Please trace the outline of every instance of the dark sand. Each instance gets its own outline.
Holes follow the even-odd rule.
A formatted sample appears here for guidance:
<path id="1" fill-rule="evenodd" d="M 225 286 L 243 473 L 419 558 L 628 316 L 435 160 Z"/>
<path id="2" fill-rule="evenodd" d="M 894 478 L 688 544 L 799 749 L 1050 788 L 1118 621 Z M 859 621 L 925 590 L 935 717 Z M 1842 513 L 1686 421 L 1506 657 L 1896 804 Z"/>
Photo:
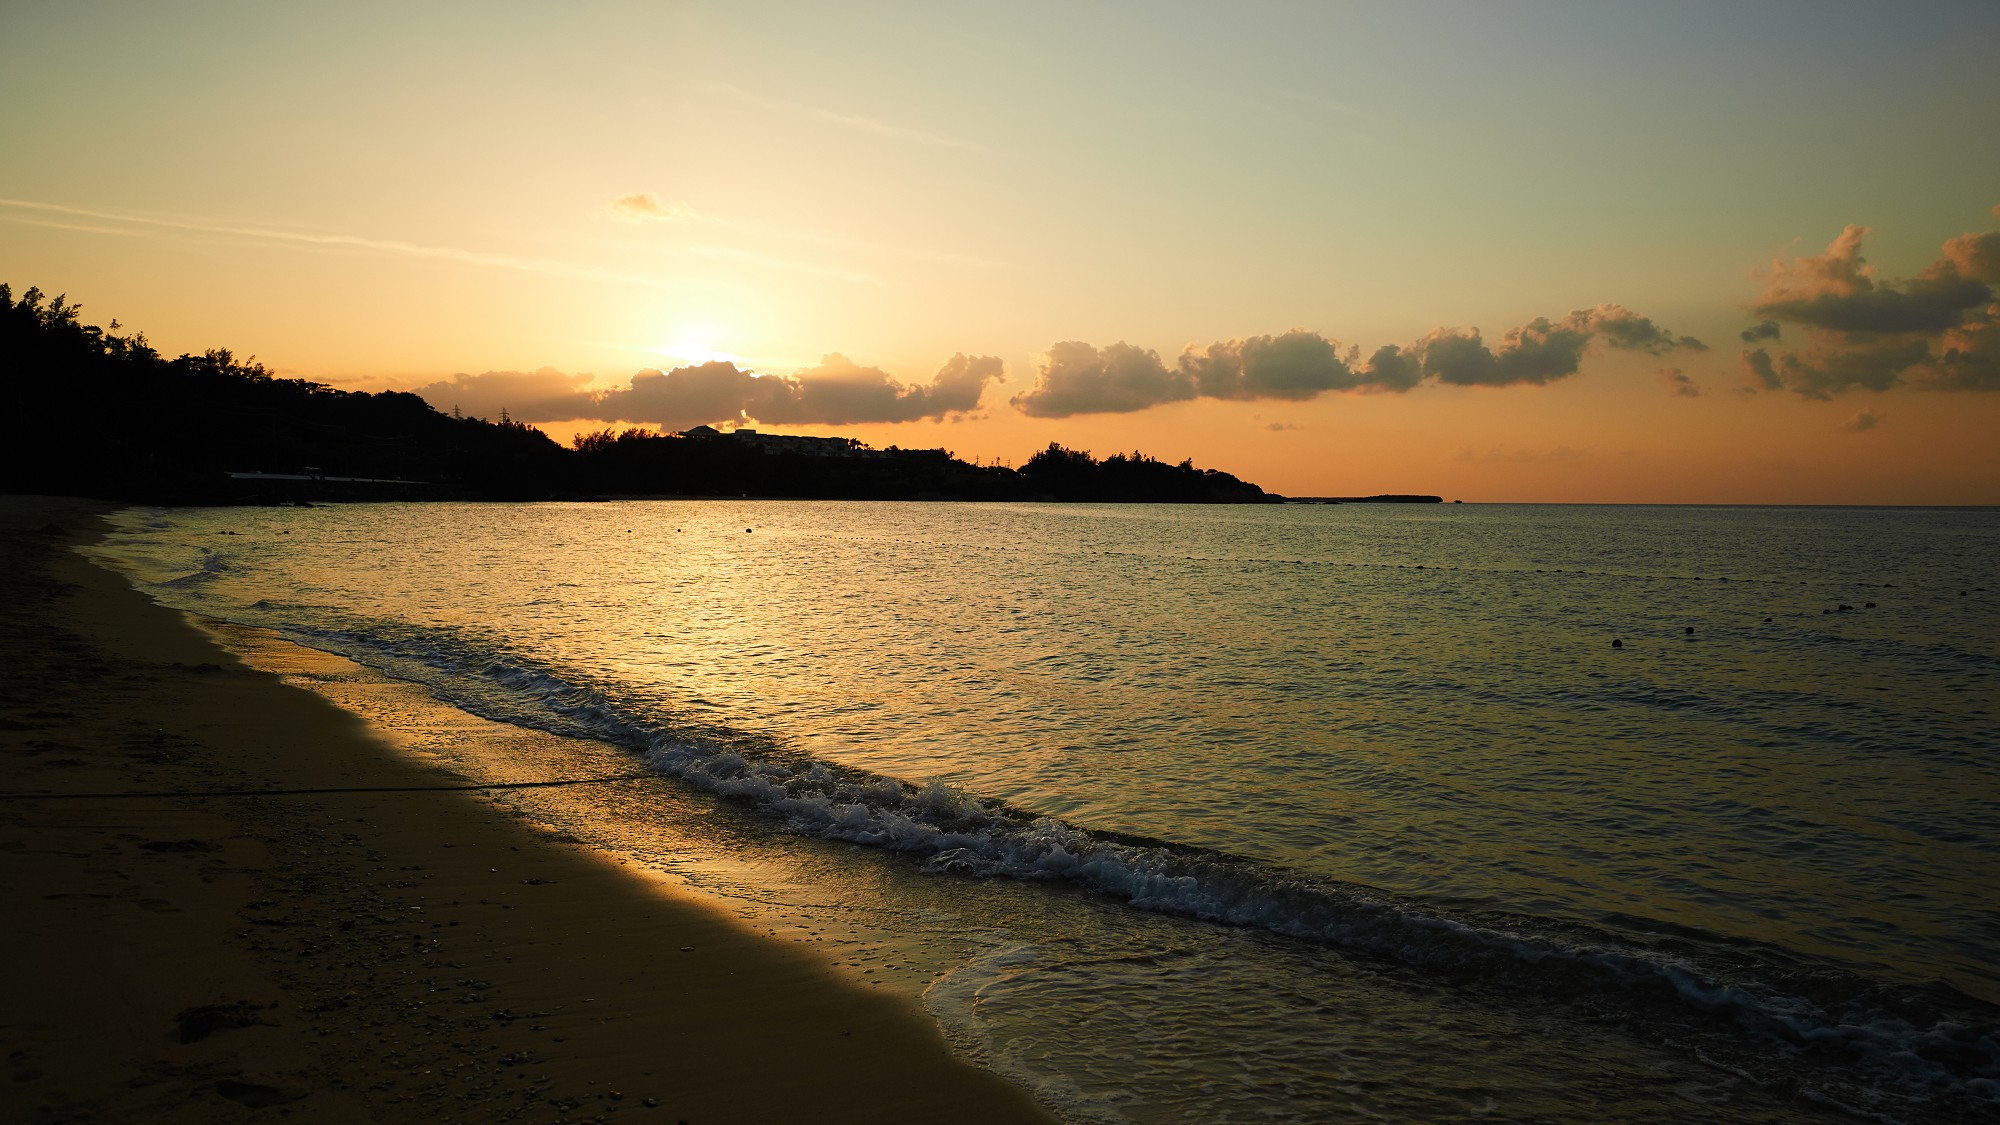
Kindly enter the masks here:
<path id="1" fill-rule="evenodd" d="M 456 779 L 389 745 L 395 740 L 314 694 L 247 667 L 190 624 L 67 549 L 98 534 L 94 508 L 82 502 L 0 497 L 0 793 L 45 795 L 0 800 L 0 931 L 7 976 L 0 998 L 0 1121 L 284 1121 L 981 1122 L 1048 1121 L 1025 1092 L 950 1055 L 936 1027 L 900 999 L 854 985 L 817 955 L 753 933 L 722 904 L 635 874 L 591 850 L 538 831 L 474 793 L 437 790 Z M 226 791 L 333 787 L 406 791 L 274 796 L 197 796 Z M 173 794 L 59 799 L 60 794 Z"/>

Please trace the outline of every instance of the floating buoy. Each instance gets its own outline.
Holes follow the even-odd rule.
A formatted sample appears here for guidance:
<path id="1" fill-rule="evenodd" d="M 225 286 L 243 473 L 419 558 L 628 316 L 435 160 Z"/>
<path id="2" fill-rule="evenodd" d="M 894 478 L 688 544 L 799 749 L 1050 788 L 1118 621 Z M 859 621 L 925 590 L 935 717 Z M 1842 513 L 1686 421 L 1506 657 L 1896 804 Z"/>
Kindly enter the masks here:
<path id="1" fill-rule="evenodd" d="M 1763 623 L 1773 623 L 1773 618 L 1769 617 L 1763 618 Z"/>
<path id="2" fill-rule="evenodd" d="M 1613 639 L 1611 642 L 1611 646 L 1615 649 L 1622 648 L 1622 640 L 1618 639 Z"/>
<path id="3" fill-rule="evenodd" d="M 1876 603 L 1870 601 L 1865 603 L 1864 604 L 1864 608 L 1876 608 Z"/>
<path id="4" fill-rule="evenodd" d="M 1695 631 L 1694 627 L 1690 626 L 1684 629 L 1684 634 L 1689 635 L 1693 635 Z"/>

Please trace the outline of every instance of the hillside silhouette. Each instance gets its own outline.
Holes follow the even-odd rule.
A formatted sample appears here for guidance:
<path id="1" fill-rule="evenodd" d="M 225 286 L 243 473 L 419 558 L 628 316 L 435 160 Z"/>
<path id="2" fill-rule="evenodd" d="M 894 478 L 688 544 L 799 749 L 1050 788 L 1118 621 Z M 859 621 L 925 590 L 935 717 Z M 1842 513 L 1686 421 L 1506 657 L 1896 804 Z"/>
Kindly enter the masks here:
<path id="1" fill-rule="evenodd" d="M 847 451 L 833 456 L 787 450 L 784 441 L 718 433 L 690 437 L 635 428 L 581 435 L 566 448 L 529 424 L 446 415 L 411 393 L 343 391 L 302 379 L 277 378 L 253 359 L 240 361 L 226 348 L 165 358 L 141 334 L 83 324 L 78 305 L 31 288 L 18 298 L 0 283 L 0 382 L 20 431 L 0 454 L 0 491 L 75 495 L 162 504 L 205 504 L 337 499 L 575 499 L 611 496 L 736 496 L 841 499 L 930 499 L 1241 503 L 1281 499 L 1229 474 L 1122 452 L 1103 460 L 1052 443 L 1017 469 L 961 461 L 945 450 L 870 450 L 851 442 L 821 442 Z"/>

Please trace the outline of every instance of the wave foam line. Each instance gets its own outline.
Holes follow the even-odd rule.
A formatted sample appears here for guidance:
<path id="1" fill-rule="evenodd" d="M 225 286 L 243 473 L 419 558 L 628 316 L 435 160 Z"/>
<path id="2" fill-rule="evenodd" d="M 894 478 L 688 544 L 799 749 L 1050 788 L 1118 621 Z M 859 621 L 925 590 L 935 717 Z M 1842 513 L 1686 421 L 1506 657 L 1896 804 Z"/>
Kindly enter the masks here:
<path id="1" fill-rule="evenodd" d="M 1148 911 L 1259 929 L 1560 999 L 1624 996 L 1651 1018 L 1667 1007 L 1712 1018 L 1789 1052 L 1798 1062 L 1831 1067 L 1927 1098 L 1944 1094 L 2000 1107 L 2000 1031 L 1993 1020 L 1906 998 L 1839 973 L 1820 977 L 1812 991 L 1835 993 L 1818 1001 L 1757 983 L 1721 981 L 1692 961 L 1591 936 L 1577 941 L 1450 918 L 1354 885 L 1311 879 L 1230 856 L 1158 841 L 1113 837 L 981 799 L 935 780 L 921 786 L 832 765 L 751 738 L 666 731 L 629 715 L 597 692 L 516 660 L 468 652 L 447 635 L 426 631 L 391 641 L 356 633 L 302 630 L 301 639 L 428 685 L 447 699 L 487 718 L 620 745 L 639 753 L 650 769 L 783 820 L 793 832 L 910 854 L 934 875 L 1067 881 Z"/>

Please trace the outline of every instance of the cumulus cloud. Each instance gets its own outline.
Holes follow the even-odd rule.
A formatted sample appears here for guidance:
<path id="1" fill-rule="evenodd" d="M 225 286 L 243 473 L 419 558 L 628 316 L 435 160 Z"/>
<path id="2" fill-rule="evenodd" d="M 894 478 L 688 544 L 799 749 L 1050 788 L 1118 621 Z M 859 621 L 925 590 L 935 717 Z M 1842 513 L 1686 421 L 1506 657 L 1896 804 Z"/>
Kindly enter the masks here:
<path id="1" fill-rule="evenodd" d="M 1406 390 L 1415 386 L 1423 376 L 1421 355 L 1394 345 L 1383 345 L 1372 355 L 1366 367 L 1368 385 L 1390 390 Z"/>
<path id="2" fill-rule="evenodd" d="M 2000 304 L 1993 304 L 1967 317 L 1962 324 L 1943 333 L 1939 340 L 1936 354 L 1926 371 L 1927 385 L 1936 389 L 1978 391 L 2000 391 Z"/>
<path id="3" fill-rule="evenodd" d="M 1699 397 L 1704 393 L 1702 388 L 1680 368 L 1665 368 L 1658 371 L 1658 376 L 1673 395 L 1683 397 Z"/>
<path id="4" fill-rule="evenodd" d="M 1545 318 L 1539 318 L 1507 334 L 1498 350 L 1488 346 L 1478 330 L 1437 329 L 1412 348 L 1422 356 L 1422 373 L 1447 384 L 1500 386 L 1514 384 L 1544 384 L 1576 373 L 1589 338 L 1586 334 L 1555 326 Z"/>
<path id="5" fill-rule="evenodd" d="M 1980 234 L 1964 234 L 1948 240 L 1943 246 L 1943 258 L 1961 276 L 1991 285 L 2000 284 L 2000 232 L 1987 232 Z"/>
<path id="6" fill-rule="evenodd" d="M 1752 348 L 1743 353 L 1744 364 L 1756 385 L 1822 399 L 1856 388 L 1879 391 L 1905 385 L 1951 390 L 2000 390 L 2000 349 L 1996 349 L 1996 325 L 2000 320 L 1994 285 L 2000 285 L 2000 233 L 1966 234 L 1947 240 L 1938 259 L 1915 278 L 1880 280 L 1861 252 L 1868 228 L 1849 224 L 1822 254 L 1773 262 L 1763 295 L 1749 308 L 1761 323 L 1741 334 L 1746 344 L 1779 339 L 1781 324 L 1799 327 L 1804 340 L 1795 348 Z"/>
<path id="7" fill-rule="evenodd" d="M 1775 263 L 1765 294 L 1751 309 L 1766 319 L 1861 336 L 1940 332 L 1955 325 L 1966 311 L 1987 302 L 1991 295 L 1986 285 L 1961 273 L 1952 257 L 1945 257 L 1920 277 L 1902 282 L 1877 283 L 1860 252 L 1867 228 L 1849 224 L 1821 256 Z M 1970 240 L 1959 254 L 1970 264 L 1983 247 Z"/>
<path id="8" fill-rule="evenodd" d="M 622 219 L 634 222 L 658 221 L 665 222 L 684 222 L 695 216 L 692 208 L 682 203 L 663 200 L 655 193 L 633 193 L 618 198 L 609 205 L 613 214 Z"/>
<path id="9" fill-rule="evenodd" d="M 770 424 L 851 424 L 873 422 L 904 422 L 975 410 L 987 381 L 1001 378 L 1002 364 L 998 357 L 968 357 L 959 353 L 940 370 L 931 385 L 903 386 L 879 368 L 858 366 L 837 352 L 825 356 L 820 364 L 789 377 L 758 376 L 753 383 L 753 397 L 744 404 L 744 414 Z"/>
<path id="10" fill-rule="evenodd" d="M 1574 330 L 1586 332 L 1605 341 L 1615 348 L 1658 355 L 1677 350 L 1706 350 L 1707 345 L 1692 337 L 1675 335 L 1648 318 L 1616 304 L 1600 304 L 1593 309 L 1573 311 L 1565 321 L 1566 326 Z"/>
<path id="11" fill-rule="evenodd" d="M 1268 398 L 1295 401 L 1308 399 L 1330 389 L 1354 386 L 1353 351 L 1343 355 L 1338 345 L 1316 333 L 1295 330 L 1278 337 L 1265 336 L 1213 343 L 1201 350 L 1191 346 L 1179 357 L 1178 368 L 1191 377 L 1197 394 L 1212 398 L 1243 400 Z"/>
<path id="12" fill-rule="evenodd" d="M 955 355 L 929 384 L 903 385 L 878 368 L 863 367 L 834 352 L 817 365 L 788 376 L 758 373 L 722 360 L 667 370 L 647 369 L 634 374 L 625 387 L 586 391 L 589 375 L 568 376 L 547 367 L 535 372 L 489 372 L 479 375 L 461 374 L 414 390 L 439 409 L 461 408 L 470 415 L 493 416 L 504 410 L 521 422 L 591 420 L 652 425 L 673 431 L 701 424 L 753 421 L 774 425 L 836 425 L 940 419 L 976 410 L 986 384 L 1004 378 L 1003 364 L 997 357 Z"/>
<path id="13" fill-rule="evenodd" d="M 1195 377 L 1185 368 L 1168 368 L 1154 351 L 1119 342 L 1100 349 L 1078 340 L 1052 344 L 1035 387 L 1010 399 L 1013 406 L 1032 417 L 1055 418 L 1087 413 L 1124 413 L 1196 397 Z"/>
<path id="14" fill-rule="evenodd" d="M 1844 429 L 1851 432 L 1863 432 L 1874 429 L 1887 419 L 1885 415 L 1872 411 L 1863 411 L 1858 413 L 1844 425 Z"/>
<path id="15" fill-rule="evenodd" d="M 498 417 L 503 411 L 516 420 L 533 422 L 566 420 L 591 416 L 593 396 L 586 388 L 593 376 L 586 374 L 566 375 L 548 366 L 531 372 L 511 371 L 490 371 L 475 375 L 462 373 L 411 390 L 441 411 L 458 410 L 471 417 Z"/>
<path id="16" fill-rule="evenodd" d="M 1422 373 L 1449 384 L 1499 386 L 1519 384 L 1544 384 L 1577 374 L 1587 346 L 1599 339 L 1612 348 L 1659 355 L 1674 350 L 1705 350 L 1706 345 L 1692 337 L 1678 336 L 1648 318 L 1617 305 L 1605 304 L 1586 310 L 1574 310 L 1559 322 L 1540 317 L 1505 334 L 1499 348 L 1488 347 L 1478 330 L 1438 329 L 1411 348 L 1422 356 Z"/>
<path id="17" fill-rule="evenodd" d="M 1745 353 L 1745 362 L 1766 389 L 1789 389 L 1807 398 L 1824 399 L 1854 388 L 1883 391 L 1898 385 L 1929 358 L 1931 352 L 1925 339 L 1893 336 L 1884 338 L 1824 340 L 1800 351 L 1769 352 L 1761 348 Z"/>
<path id="18" fill-rule="evenodd" d="M 747 405 L 756 397 L 756 375 L 726 361 L 713 361 L 666 371 L 644 370 L 632 376 L 628 387 L 603 392 L 585 417 L 606 421 L 649 424 L 668 430 L 679 430 L 701 424 L 739 421 L 744 417 Z"/>
<path id="19" fill-rule="evenodd" d="M 1552 381 L 1577 373 L 1587 347 L 1598 340 L 1613 348 L 1655 354 L 1706 347 L 1699 340 L 1675 334 L 1619 305 L 1574 311 L 1560 321 L 1539 318 L 1506 334 L 1499 348 L 1490 348 L 1478 330 L 1439 329 L 1406 347 L 1382 346 L 1361 364 L 1358 347 L 1346 347 L 1318 333 L 1301 330 L 1187 347 L 1171 368 L 1154 352 L 1121 342 L 1101 350 L 1074 340 L 1052 345 L 1035 387 L 1011 399 L 1017 408 L 1034 417 L 1066 417 L 1074 414 L 1128 412 L 1198 397 L 1232 400 L 1306 400 L 1331 391 L 1405 391 L 1427 378 L 1450 384 L 1494 386 Z"/>

